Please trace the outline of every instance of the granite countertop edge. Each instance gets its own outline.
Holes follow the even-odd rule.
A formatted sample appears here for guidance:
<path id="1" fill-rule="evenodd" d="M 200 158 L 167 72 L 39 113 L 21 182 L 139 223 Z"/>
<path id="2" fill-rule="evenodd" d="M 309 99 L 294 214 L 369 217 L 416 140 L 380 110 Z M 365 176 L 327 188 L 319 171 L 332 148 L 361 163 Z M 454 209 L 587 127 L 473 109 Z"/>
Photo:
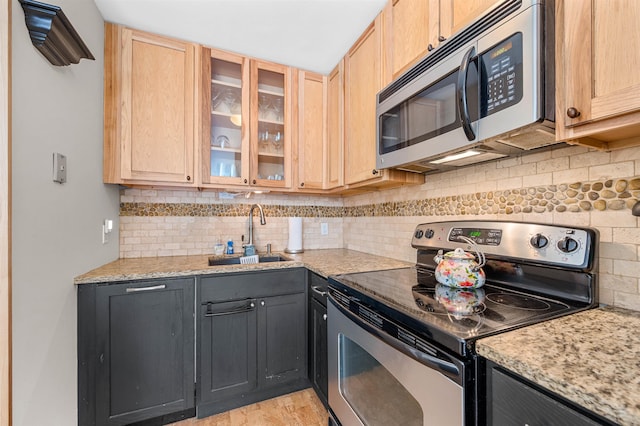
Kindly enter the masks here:
<path id="1" fill-rule="evenodd" d="M 208 259 L 213 255 L 196 255 L 138 258 L 122 258 L 106 264 L 85 273 L 74 278 L 74 285 L 106 283 L 141 280 L 232 273 L 305 267 L 323 277 L 346 273 L 411 267 L 415 264 L 382 256 L 370 254 L 348 249 L 316 249 L 297 254 L 277 253 L 291 260 L 280 262 L 269 262 L 254 264 L 241 264 L 208 266 Z"/>
<path id="2" fill-rule="evenodd" d="M 476 350 L 478 354 L 527 379 L 593 412 L 622 425 L 640 425 L 640 335 L 637 331 L 640 327 L 640 312 L 614 307 L 604 306 L 478 340 Z"/>

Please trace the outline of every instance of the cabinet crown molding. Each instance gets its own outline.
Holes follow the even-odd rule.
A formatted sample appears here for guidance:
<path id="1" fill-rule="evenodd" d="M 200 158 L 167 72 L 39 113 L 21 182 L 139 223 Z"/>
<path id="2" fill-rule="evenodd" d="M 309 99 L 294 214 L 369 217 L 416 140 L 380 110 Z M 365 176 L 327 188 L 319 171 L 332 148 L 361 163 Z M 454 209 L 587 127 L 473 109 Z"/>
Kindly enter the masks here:
<path id="1" fill-rule="evenodd" d="M 52 65 L 59 66 L 66 66 L 72 63 L 77 64 L 83 58 L 96 60 L 63 12 L 60 7 L 31 0 L 19 0 L 24 11 L 26 24 L 33 44 Z"/>

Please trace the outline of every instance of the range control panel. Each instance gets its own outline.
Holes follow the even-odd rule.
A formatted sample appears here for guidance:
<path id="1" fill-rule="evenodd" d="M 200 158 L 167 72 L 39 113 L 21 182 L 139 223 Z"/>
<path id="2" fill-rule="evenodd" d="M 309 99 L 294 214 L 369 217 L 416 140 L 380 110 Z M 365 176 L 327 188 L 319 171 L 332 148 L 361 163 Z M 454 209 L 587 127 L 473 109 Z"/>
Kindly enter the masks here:
<path id="1" fill-rule="evenodd" d="M 485 254 L 531 261 L 539 263 L 560 265 L 566 267 L 583 269 L 591 266 L 597 241 L 597 230 L 585 228 L 576 228 L 554 225 L 500 221 L 451 221 L 449 222 L 437 222 L 421 224 L 417 226 L 412 239 L 412 247 L 419 249 L 434 249 L 453 250 L 459 247 L 472 252 L 472 246 L 457 237 L 463 236 L 472 239 Z"/>

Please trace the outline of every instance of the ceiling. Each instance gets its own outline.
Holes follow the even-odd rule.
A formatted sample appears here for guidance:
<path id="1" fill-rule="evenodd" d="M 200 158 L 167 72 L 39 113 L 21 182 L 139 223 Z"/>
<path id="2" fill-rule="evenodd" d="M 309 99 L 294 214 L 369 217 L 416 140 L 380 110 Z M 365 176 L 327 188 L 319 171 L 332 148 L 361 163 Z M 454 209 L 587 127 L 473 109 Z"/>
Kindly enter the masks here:
<path id="1" fill-rule="evenodd" d="M 94 0 L 105 21 L 126 25 L 133 28 L 195 42 L 200 44 L 325 74 L 330 72 L 385 5 L 386 0 Z"/>

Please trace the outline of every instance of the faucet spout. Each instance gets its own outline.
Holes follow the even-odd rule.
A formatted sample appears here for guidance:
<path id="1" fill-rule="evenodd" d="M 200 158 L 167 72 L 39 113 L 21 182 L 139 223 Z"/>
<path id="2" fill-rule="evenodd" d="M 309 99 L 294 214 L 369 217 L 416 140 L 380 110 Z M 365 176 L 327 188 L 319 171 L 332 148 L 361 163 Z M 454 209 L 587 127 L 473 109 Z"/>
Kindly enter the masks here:
<path id="1" fill-rule="evenodd" d="M 252 246 L 253 244 L 253 212 L 256 207 L 259 211 L 260 218 L 260 222 L 261 226 L 266 224 L 266 220 L 264 214 L 263 207 L 259 204 L 254 204 L 250 207 L 249 214 L 249 240 L 248 245 Z"/>

